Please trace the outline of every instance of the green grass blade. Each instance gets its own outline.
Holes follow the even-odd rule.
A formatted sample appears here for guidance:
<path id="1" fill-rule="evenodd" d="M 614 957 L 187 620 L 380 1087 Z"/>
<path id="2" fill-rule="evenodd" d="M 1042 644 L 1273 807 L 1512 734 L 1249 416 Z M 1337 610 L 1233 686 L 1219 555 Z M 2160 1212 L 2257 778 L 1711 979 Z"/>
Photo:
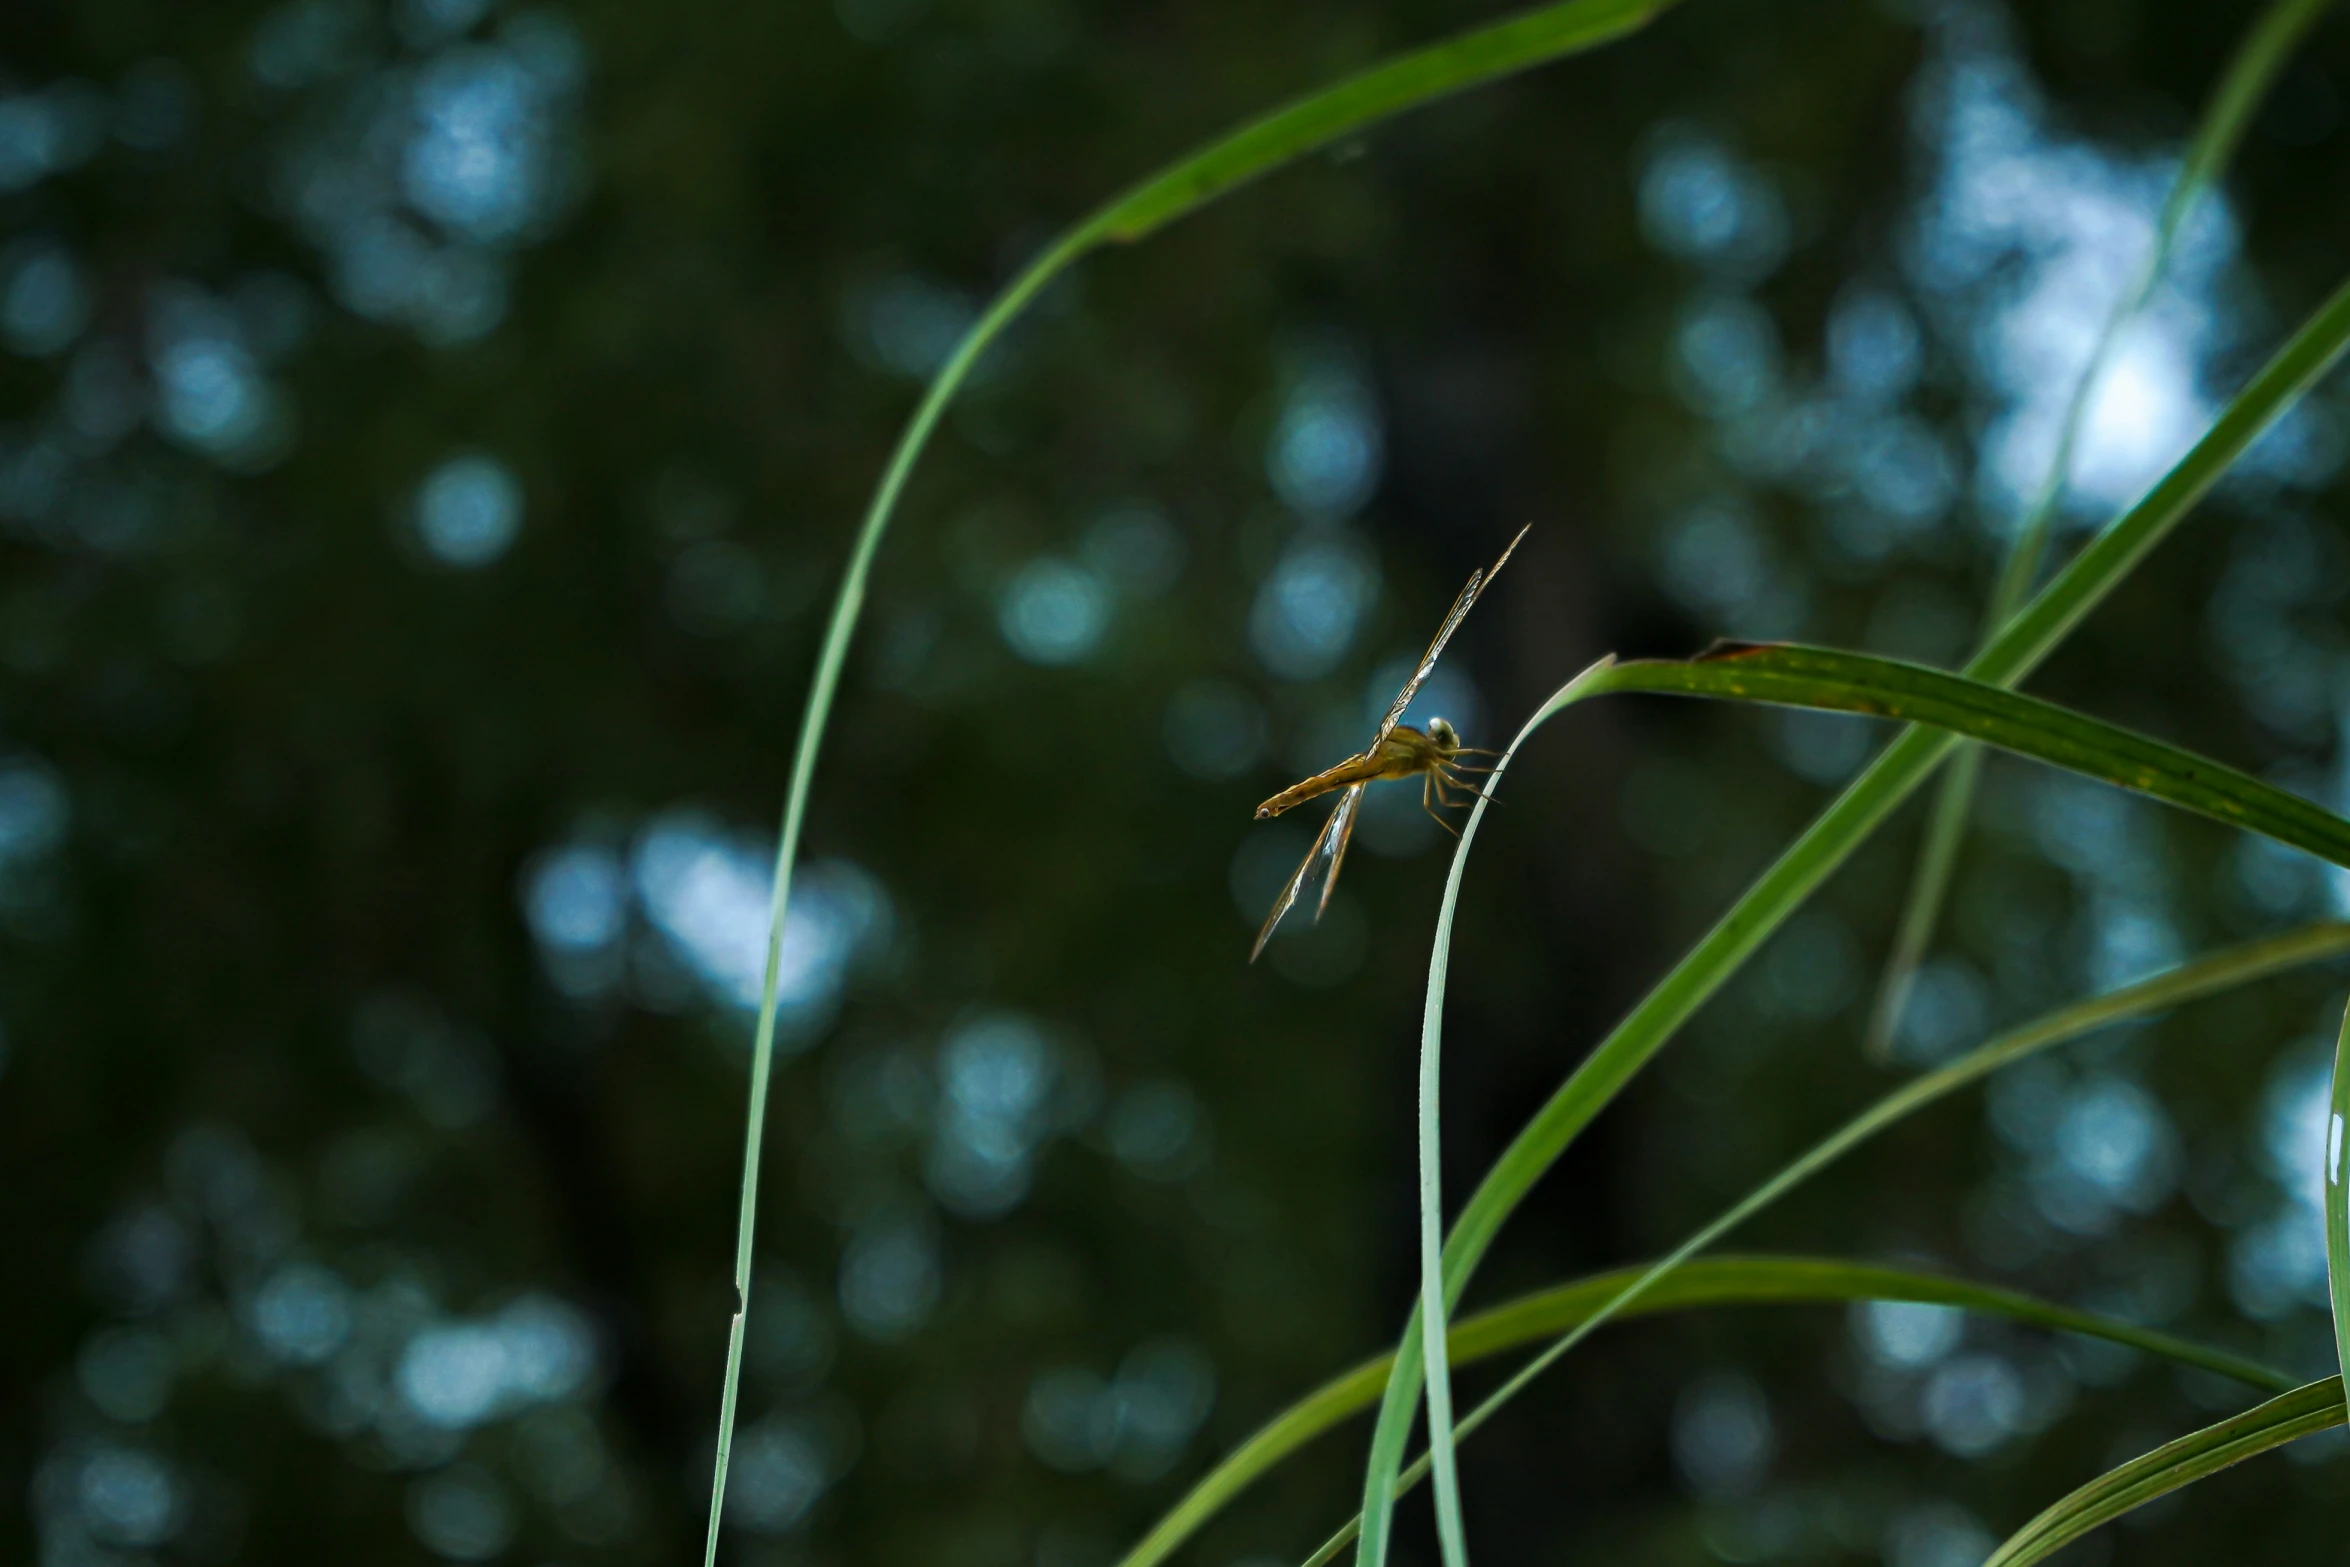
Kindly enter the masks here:
<path id="1" fill-rule="evenodd" d="M 2046 1527 L 2028 1538 L 2021 1531 L 1984 1563 L 1982 1567 L 2015 1567 L 2041 1561 L 2113 1518 L 2226 1467 L 2290 1441 L 2344 1423 L 2341 1378 L 2333 1377 L 2295 1390 L 2243 1414 L 2196 1432 L 2084 1486 L 2027 1526 L 2027 1533 L 2045 1522 Z M 1304 1563 L 1304 1567 L 1324 1567 L 1343 1547 L 1356 1527 L 1349 1523 Z M 1406 1487 L 1424 1474 L 1425 1458 L 1406 1471 Z"/>
<path id="2" fill-rule="evenodd" d="M 2011 1063 L 2113 1023 L 2155 1013 L 2350 949 L 2350 923 L 2327 922 L 2226 949 L 2138 983 L 2060 1009 L 2003 1034 L 1889 1094 L 1795 1159 L 1630 1281 L 1617 1296 L 1600 1306 L 1521 1368 L 1458 1424 L 1454 1439 L 1465 1438 L 1595 1330 L 1663 1284 L 1699 1252 L 1877 1133 Z M 1398 1493 L 1425 1471 L 1426 1457 L 1398 1473 Z M 1604 686 L 1611 672 L 1603 667 L 1586 687 Z"/>
<path id="3" fill-rule="evenodd" d="M 1956 869 L 1982 763 L 1980 748 L 1962 747 L 1943 773 L 1930 808 L 1910 888 L 1898 921 L 1864 1035 L 1863 1052 L 1870 1060 L 1882 1063 L 1892 1060 L 1894 1039 L 1907 1007 L 1916 976 L 1936 933 L 1941 908 Z"/>
<path id="4" fill-rule="evenodd" d="M 2198 199 L 2219 181 L 2253 114 L 2302 37 L 2331 0 L 2276 0 L 2238 47 L 2196 130 L 2160 214 L 2153 242 L 2135 277 L 2111 311 L 2064 412 L 2049 469 L 2006 555 L 1986 611 L 1984 636 L 1992 636 L 2022 602 L 2044 559 L 2090 399 L 2125 326 L 2137 315 L 2166 267 L 2180 229 Z M 1937 789 L 1910 889 L 1872 1011 L 1863 1049 L 1874 1059 L 1886 1060 L 1917 969 L 1932 939 L 1971 808 L 1981 758 L 1970 747 L 1950 765 Z"/>
<path id="5" fill-rule="evenodd" d="M 1426 992 L 1418 1099 L 1418 1194 L 1422 1287 L 1420 1304 L 1426 1365 L 1426 1394 L 1440 1551 L 1445 1567 L 1466 1567 L 1466 1545 L 1451 1434 L 1453 1426 L 1441 1257 L 1443 1223 L 1439 1100 L 1442 1016 L 1451 900 L 1447 900 Z M 1456 853 L 1452 875 L 1457 881 L 1462 861 Z"/>
<path id="6" fill-rule="evenodd" d="M 1421 104 L 1613 41 L 1639 28 L 1677 0 L 1564 0 L 1407 54 L 1298 100 L 1210 142 L 1115 197 L 1047 244 L 992 301 L 933 378 L 895 446 L 855 537 L 826 625 L 796 742 L 773 878 L 765 974 L 753 1046 L 734 1276 L 735 1310 L 730 1323 L 704 1565 L 715 1562 L 737 1407 L 766 1110 L 772 1071 L 777 975 L 790 886 L 813 779 L 847 655 L 859 622 L 874 559 L 909 477 L 950 402 L 988 350 L 1046 287 L 1091 251 L 1110 241 L 1133 241 L 1275 167 Z"/>
<path id="7" fill-rule="evenodd" d="M 2295 1439 L 2341 1424 L 2344 1419 L 2343 1383 L 2339 1376 L 2305 1385 L 2243 1413 L 2201 1429 L 2102 1474 L 2044 1511 L 2001 1545 L 1983 1567 L 2023 1567 L 2043 1561 L 2101 1525 L 2156 1498 Z"/>
<path id="8" fill-rule="evenodd" d="M 1443 1013 L 1448 981 L 1452 929 L 1461 880 L 1486 808 L 1520 744 L 1548 715 L 1580 698 L 1613 668 L 1613 658 L 1603 658 L 1555 694 L 1497 761 L 1458 839 L 1439 913 L 1424 1000 L 1418 1114 L 1419 1212 L 1422 1282 L 1419 1310 L 1426 1375 L 1427 1401 L 1440 1545 L 1447 1567 L 1466 1567 L 1466 1548 L 1452 1448 L 1453 1421 L 1446 1356 L 1448 1303 L 1444 1292 L 1439 1095 Z M 1381 1465 L 1381 1450 L 1375 1447 L 1369 1467 L 1371 1474 L 1390 1473 L 1401 1463 L 1401 1443 L 1409 1437 L 1409 1421 L 1392 1422 L 1387 1429 L 1397 1446 Z"/>
<path id="9" fill-rule="evenodd" d="M 1568 55 L 1587 51 L 1637 31 L 1679 0 L 1576 0 L 1542 7 L 1398 57 L 1274 111 L 1158 172 L 1113 200 L 1085 226 L 1105 239 L 1135 240 L 1272 169 L 1393 115 Z"/>
<path id="10" fill-rule="evenodd" d="M 1804 900 L 1927 777 L 1956 741 L 1951 735 L 1912 728 L 1894 740 L 1763 874 L 1555 1091 L 1495 1162 L 1463 1208 L 1444 1249 L 1447 1305 L 1455 1302 L 1508 1216 L 1582 1129 Z M 1967 666 L 1967 676 L 1995 686 L 2020 682 L 2156 546 L 2253 441 L 2350 347 L 2350 285 L 2331 295 L 2223 410 L 2197 445 L 2115 524 L 2085 547 Z M 1409 1423 L 1421 1372 L 1417 1320 L 1402 1337 L 1373 1452 L 1403 1449 L 1391 1425 Z M 1376 1477 L 1365 1486 L 1364 1567 L 1381 1567 L 1394 1482 Z M 1555 696 L 1528 729 L 1563 706 Z"/>
<path id="11" fill-rule="evenodd" d="M 1630 1301 L 1617 1304 L 1628 1288 L 1653 1269 L 1631 1266 L 1533 1294 L 1457 1321 L 1452 1334 L 1452 1357 L 1465 1364 L 1572 1329 L 1607 1314 L 1615 1320 L 1701 1306 L 1884 1300 L 1948 1305 L 2035 1326 L 2108 1340 L 2275 1393 L 2297 1385 L 2290 1373 L 2231 1352 L 1991 1285 L 1933 1272 L 1834 1259 L 1766 1256 L 1724 1256 L 1690 1260 Z"/>
<path id="12" fill-rule="evenodd" d="M 1440 1551 L 1445 1567 L 1466 1567 L 1467 1556 L 1452 1435 L 1453 1423 L 1447 1345 L 1447 1305 L 1443 1293 L 1440 1101 L 1442 1021 L 1448 980 L 1450 936 L 1459 880 L 1486 801 L 1481 798 L 1462 834 L 1448 874 L 1447 895 L 1442 902 L 1424 999 L 1417 1114 L 1418 1212 L 1421 1277 L 1420 1309 L 1430 1447 Z M 1498 780 L 1511 758 L 1505 753 L 1491 778 Z M 1381 1472 L 1377 1451 L 1370 1460 L 1371 1472 Z"/>
<path id="13" fill-rule="evenodd" d="M 1938 1273 L 1838 1259 L 1782 1256 L 1724 1256 L 1692 1260 L 1615 1314 L 1620 1319 L 1719 1306 L 1830 1304 L 1880 1300 L 1946 1305 L 2031 1326 L 2106 1340 L 2273 1392 L 2296 1385 L 2288 1373 L 2232 1353 L 2006 1289 Z M 1117 1567 L 1154 1567 L 1167 1558 L 1239 1493 L 1305 1445 L 1378 1401 L 1392 1357 L 1380 1356 L 1340 1374 L 1273 1417 L 1204 1476 L 1121 1560 Z M 1455 1364 L 1475 1363 L 1568 1332 L 1617 1300 L 1647 1269 L 1637 1265 L 1553 1286 L 1451 1324 L 1448 1357 Z"/>
<path id="14" fill-rule="evenodd" d="M 735 1310 L 730 1321 L 704 1564 L 714 1567 L 737 1411 L 743 1343 L 749 1300 L 766 1108 L 770 1089 L 778 999 L 777 983 L 792 875 L 818 757 L 846 658 L 861 612 L 871 568 L 890 515 L 919 454 L 958 387 L 989 346 L 1047 283 L 1092 243 L 1072 233 L 1041 254 L 989 308 L 935 377 L 897 446 L 859 532 L 833 605 L 802 718 L 789 781 L 773 879 L 761 997 L 753 1041 L 734 1268 Z"/>
<path id="15" fill-rule="evenodd" d="M 1390 1376 L 1367 1461 L 1363 1517 L 1379 1519 L 1380 1536 L 1366 1539 L 1364 1560 L 1375 1560 L 1384 1547 L 1384 1526 L 1391 1510 L 1396 1476 L 1401 1468 L 1425 1365 L 1433 1460 L 1439 1468 L 1439 1530 L 1447 1528 L 1444 1485 L 1450 1484 L 1450 1530 L 1459 1531 L 1457 1479 L 1452 1479 L 1449 1379 L 1445 1373 L 1445 1318 L 1451 1302 L 1446 1286 L 1441 1204 L 1436 1182 L 1436 1083 L 1453 922 L 1462 879 L 1488 805 L 1520 747 L 1548 718 L 1591 691 L 1615 664 L 1611 655 L 1597 661 L 1552 695 L 1497 758 L 1456 845 L 1438 916 L 1424 1003 L 1420 1093 L 1420 1188 L 1421 1290 L 1396 1361 L 1412 1366 L 1412 1377 Z"/>
<path id="16" fill-rule="evenodd" d="M 1925 666 L 1875 656 L 1790 644 L 1727 644 L 1689 661 L 1637 661 L 1615 664 L 1594 681 L 1590 692 L 1648 691 L 1878 716 L 1935 727 L 2163 801 L 2306 851 L 2338 866 L 2350 867 L 2350 821 L 2247 773 L 2052 703 Z"/>
<path id="17" fill-rule="evenodd" d="M 2330 922 L 2239 945 L 2106 994 L 2064 1007 L 2003 1034 L 1895 1090 L 1824 1138 L 1683 1241 L 1606 1306 L 1531 1361 L 1462 1422 L 1460 1434 L 1468 1434 L 1592 1331 L 1700 1252 L 1877 1133 L 2010 1064 L 2113 1023 L 2146 1016 L 2350 949 L 2350 923 Z"/>
<path id="18" fill-rule="evenodd" d="M 2350 1114 L 2350 1009 L 2346 1011 L 2338 1037 L 2332 1076 L 2324 1174 L 2327 1276 L 2338 1367 L 2350 1370 L 2350 1191 L 2345 1191 L 2345 1143 Z"/>

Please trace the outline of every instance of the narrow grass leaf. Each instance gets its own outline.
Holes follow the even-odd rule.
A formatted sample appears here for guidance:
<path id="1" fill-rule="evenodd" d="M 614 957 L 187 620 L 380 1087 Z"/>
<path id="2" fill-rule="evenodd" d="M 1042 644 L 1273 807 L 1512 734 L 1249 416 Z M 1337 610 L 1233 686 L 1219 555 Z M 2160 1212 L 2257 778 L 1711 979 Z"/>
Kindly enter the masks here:
<path id="1" fill-rule="evenodd" d="M 1979 747 L 1966 746 L 1951 760 L 1936 788 L 1922 836 L 1909 890 L 1897 923 L 1864 1035 L 1863 1052 L 1871 1060 L 1884 1064 L 1892 1059 L 1894 1041 L 1914 987 L 1916 974 L 1932 943 L 1969 820 L 1983 757 Z"/>
<path id="2" fill-rule="evenodd" d="M 1781 855 L 1555 1091 L 1496 1160 L 1460 1212 L 1444 1248 L 1445 1300 L 1454 1304 L 1510 1214 L 1571 1142 L 1680 1027 L 1931 772 L 1956 741 L 1950 734 L 1912 728 L 1893 741 Z M 1998 687 L 2017 684 L 2142 561 L 2260 434 L 2270 427 L 2350 346 L 2350 285 L 2333 293 L 2227 405 L 2201 439 L 2139 502 L 2077 554 L 1965 668 L 1969 677 Z M 1416 1319 L 1402 1338 L 1374 1437 L 1374 1471 L 1365 1485 L 1364 1567 L 1382 1567 L 1395 1473 L 1377 1474 L 1379 1454 L 1401 1452 L 1418 1392 L 1422 1360 Z M 1529 725 L 1529 730 L 1565 705 L 1555 696 Z"/>
<path id="3" fill-rule="evenodd" d="M 2350 1117 L 2350 1009 L 2346 1009 L 2334 1057 L 2324 1164 L 2324 1210 L 2329 1301 L 2339 1369 L 2350 1375 L 2350 1190 L 2346 1190 L 2345 1151 L 2346 1117 Z"/>
<path id="4" fill-rule="evenodd" d="M 878 549 L 910 475 L 951 401 L 985 353 L 1055 279 L 1104 243 L 1135 240 L 1267 171 L 1424 103 L 1611 42 L 1645 25 L 1677 0 L 1564 0 L 1411 52 L 1295 101 L 1206 144 L 1139 182 L 1048 242 L 988 305 L 932 379 L 894 447 L 853 541 L 826 625 L 795 744 L 772 885 L 764 982 L 755 1032 L 737 1224 L 735 1309 L 730 1322 L 705 1552 L 705 1567 L 715 1562 L 736 1417 L 777 1006 L 776 984 L 791 882 L 814 775 Z"/>
<path id="5" fill-rule="evenodd" d="M 2296 1385 L 2290 1374 L 2233 1353 L 2002 1288 L 1933 1272 L 1830 1258 L 1740 1255 L 1694 1259 L 1616 1314 L 1621 1318 L 1724 1306 L 1830 1304 L 1877 1300 L 1944 1305 L 2033 1327 L 2100 1339 L 2273 1392 Z M 1215 1466 L 1120 1561 L 1117 1567 L 1154 1567 L 1166 1559 L 1239 1493 L 1303 1446 L 1377 1402 L 1393 1357 L 1381 1356 L 1343 1372 L 1270 1419 Z M 1557 1285 L 1453 1322 L 1447 1355 L 1453 1364 L 1470 1364 L 1554 1337 L 1582 1323 L 1617 1299 L 1647 1269 L 1637 1265 Z"/>
<path id="6" fill-rule="evenodd" d="M 1112 200 L 1082 227 L 1087 231 L 1118 242 L 1135 240 L 1273 169 L 1354 132 L 1408 110 L 1572 54 L 1588 51 L 1638 30 L 1679 0 L 1575 0 L 1541 7 L 1400 56 L 1277 109 L 1173 163 Z"/>
<path id="7" fill-rule="evenodd" d="M 1419 1216 L 1422 1280 L 1415 1320 L 1419 1325 L 1418 1351 L 1424 1360 L 1432 1460 L 1437 1480 L 1439 1539 L 1448 1567 L 1465 1567 L 1465 1544 L 1452 1451 L 1452 1420 L 1445 1326 L 1449 1302 L 1445 1292 L 1438 1105 L 1442 1031 L 1453 923 L 1461 882 L 1486 809 L 1522 742 L 1552 714 L 1579 699 L 1613 668 L 1612 656 L 1594 663 L 1551 697 L 1498 758 L 1459 836 L 1439 911 L 1424 999 L 1419 1094 Z M 1400 1412 L 1383 1408 L 1366 1468 L 1366 1489 L 1398 1474 L 1411 1426 L 1409 1405 L 1416 1391 L 1410 1384 L 1390 1381 L 1389 1398 L 1404 1401 Z"/>
<path id="8" fill-rule="evenodd" d="M 1615 663 L 1590 691 L 1647 691 L 1860 714 L 1926 724 L 2154 798 L 2306 851 L 2337 866 L 2350 867 L 2350 822 L 2301 797 L 2223 764 L 2035 697 L 1917 664 L 1858 653 L 1790 644 L 1724 644 L 1692 660 Z"/>
<path id="9" fill-rule="evenodd" d="M 1417 1114 L 1418 1216 L 1422 1284 L 1420 1302 L 1426 1372 L 1426 1401 L 1440 1553 L 1446 1567 L 1468 1567 L 1452 1434 L 1453 1426 L 1442 1265 L 1443 1211 L 1441 1192 L 1440 1082 L 1442 1023 L 1449 964 L 1449 941 L 1457 884 L 1477 822 L 1474 815 L 1455 850 L 1425 992 Z"/>
<path id="10" fill-rule="evenodd" d="M 2117 1022 L 2142 1017 L 2350 950 L 2350 922 L 2327 922 L 2225 949 L 2140 982 L 2059 1009 L 2002 1034 L 1937 1069 L 1902 1085 L 1816 1144 L 1684 1240 L 1674 1250 L 1628 1280 L 1621 1292 L 1585 1317 L 1516 1372 L 1454 1428 L 1455 1441 L 1467 1437 L 1592 1332 L 1663 1285 L 1695 1255 L 1875 1134 L 2013 1062 Z M 1608 687 L 1617 671 L 1640 666 L 1619 665 L 1595 669 L 1583 687 L 1588 694 Z M 1398 1493 L 1427 1471 L 1427 1456 L 1398 1472 Z"/>
<path id="11" fill-rule="evenodd" d="M 2197 127 L 2157 221 L 2155 235 L 2136 276 L 2115 303 L 2067 404 L 2048 470 L 2005 558 L 1985 614 L 1984 637 L 1992 636 L 2022 601 L 2039 571 L 2091 398 L 2127 323 L 2136 316 L 2165 269 L 2186 216 L 2221 177 L 2251 117 L 2302 38 L 2331 0 L 2276 0 L 2238 46 Z M 1980 753 L 1969 747 L 1946 769 L 1927 823 L 1915 872 L 1870 1017 L 1864 1048 L 1873 1059 L 1886 1059 L 1917 970 L 1932 939 L 1968 819 L 1980 766 Z"/>
<path id="12" fill-rule="evenodd" d="M 2196 1431 L 2096 1477 L 2040 1514 L 2007 1540 L 1986 1561 L 1983 1567 L 2024 1567 L 2046 1559 L 2112 1519 L 2225 1468 L 2296 1439 L 2344 1423 L 2343 1381 L 2338 1375 L 2297 1388 L 2248 1411 Z"/>

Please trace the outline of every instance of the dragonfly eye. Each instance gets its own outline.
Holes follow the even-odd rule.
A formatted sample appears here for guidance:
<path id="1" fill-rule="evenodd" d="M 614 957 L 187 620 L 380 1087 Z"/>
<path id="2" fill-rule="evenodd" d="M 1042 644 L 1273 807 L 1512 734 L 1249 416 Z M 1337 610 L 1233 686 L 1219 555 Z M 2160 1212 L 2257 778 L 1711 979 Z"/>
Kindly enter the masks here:
<path id="1" fill-rule="evenodd" d="M 1449 750 L 1457 750 L 1460 743 L 1457 731 L 1444 719 L 1439 717 L 1430 719 L 1427 732 L 1430 740 L 1442 748 Z"/>

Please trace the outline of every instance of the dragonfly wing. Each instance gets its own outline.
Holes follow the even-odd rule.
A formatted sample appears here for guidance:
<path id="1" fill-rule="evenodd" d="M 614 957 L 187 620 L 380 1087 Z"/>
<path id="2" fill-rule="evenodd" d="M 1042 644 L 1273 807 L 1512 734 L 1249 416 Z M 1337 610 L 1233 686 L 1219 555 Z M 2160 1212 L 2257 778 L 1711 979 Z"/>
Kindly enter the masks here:
<path id="1" fill-rule="evenodd" d="M 1278 895 L 1250 955 L 1252 963 L 1260 956 L 1282 919 L 1295 904 L 1315 871 L 1327 862 L 1331 879 L 1335 879 L 1337 857 L 1342 855 L 1351 832 L 1355 809 L 1365 786 L 1359 784 L 1349 788 L 1325 823 L 1316 840 Z"/>
<path id="2" fill-rule="evenodd" d="M 1445 618 L 1428 649 L 1379 726 L 1365 754 L 1374 754 L 1395 728 L 1421 686 L 1432 671 L 1449 639 L 1470 611 L 1483 589 L 1499 572 L 1531 528 L 1529 524 L 1516 535 L 1493 566 L 1473 573 Z"/>
<path id="3" fill-rule="evenodd" d="M 1339 875 L 1359 813 L 1359 809 L 1368 785 L 1357 784 L 1346 792 L 1335 809 L 1326 830 L 1328 837 L 1328 866 L 1315 916 L 1317 922 L 1326 910 Z"/>

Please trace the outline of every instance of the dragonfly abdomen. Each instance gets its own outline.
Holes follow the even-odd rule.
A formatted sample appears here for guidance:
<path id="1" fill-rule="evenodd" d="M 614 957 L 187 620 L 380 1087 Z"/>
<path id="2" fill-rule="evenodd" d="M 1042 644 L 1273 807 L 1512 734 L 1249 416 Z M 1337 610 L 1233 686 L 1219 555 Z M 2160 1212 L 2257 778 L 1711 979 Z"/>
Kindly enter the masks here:
<path id="1" fill-rule="evenodd" d="M 1258 820 L 1274 817 L 1302 803 L 1335 790 L 1384 776 L 1387 769 L 1366 756 L 1357 755 L 1323 772 L 1300 782 L 1272 797 L 1259 806 L 1255 814 Z"/>

